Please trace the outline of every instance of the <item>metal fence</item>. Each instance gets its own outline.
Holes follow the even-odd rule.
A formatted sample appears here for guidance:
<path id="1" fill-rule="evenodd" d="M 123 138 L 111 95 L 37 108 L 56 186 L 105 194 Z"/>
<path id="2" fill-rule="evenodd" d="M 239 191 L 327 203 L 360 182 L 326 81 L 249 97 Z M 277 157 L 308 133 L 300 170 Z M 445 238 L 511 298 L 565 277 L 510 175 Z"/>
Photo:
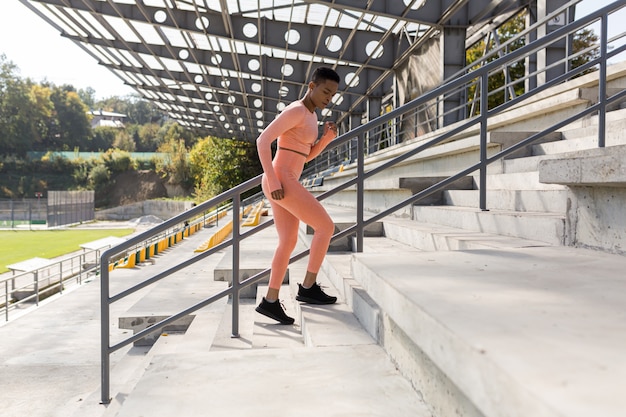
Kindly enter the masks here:
<path id="1" fill-rule="evenodd" d="M 95 195 L 94 191 L 48 191 L 48 210 L 47 221 L 48 227 L 54 227 L 94 220 L 95 216 L 95 206 L 94 199 Z"/>
<path id="2" fill-rule="evenodd" d="M 4 315 L 4 320 L 8 322 L 10 311 L 17 312 L 30 307 L 39 305 L 40 301 L 49 296 L 57 293 L 61 293 L 71 284 L 81 285 L 85 279 L 92 277 L 98 272 L 100 252 L 107 247 L 96 250 L 87 250 L 57 261 L 51 261 L 45 265 L 28 271 L 13 271 L 13 275 L 3 274 L 4 278 L 0 278 L 0 314 Z"/>
<path id="3" fill-rule="evenodd" d="M 0 227 L 13 228 L 26 225 L 41 224 L 45 224 L 47 220 L 47 199 L 43 198 L 39 199 L 7 200 L 0 200 Z"/>
<path id="4" fill-rule="evenodd" d="M 0 200 L 0 227 L 9 228 L 14 228 L 41 224 L 53 227 L 95 220 L 95 198 L 94 191 L 47 191 L 47 198 L 15 200 Z"/>

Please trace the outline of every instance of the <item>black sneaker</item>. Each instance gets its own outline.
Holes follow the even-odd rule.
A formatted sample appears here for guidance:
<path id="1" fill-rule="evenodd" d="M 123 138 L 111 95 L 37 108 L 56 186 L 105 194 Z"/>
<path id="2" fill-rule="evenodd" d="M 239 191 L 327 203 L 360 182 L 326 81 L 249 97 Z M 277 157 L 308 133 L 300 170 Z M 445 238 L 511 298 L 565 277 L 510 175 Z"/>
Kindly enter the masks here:
<path id="1" fill-rule="evenodd" d="M 327 295 L 323 291 L 319 284 L 314 283 L 312 287 L 306 290 L 301 284 L 298 284 L 299 288 L 296 300 L 313 304 L 332 304 L 337 301 L 337 297 Z"/>
<path id="2" fill-rule="evenodd" d="M 261 302 L 258 306 L 254 309 L 259 313 L 277 321 L 281 324 L 289 325 L 294 323 L 295 319 L 286 315 L 281 304 L 279 300 L 272 302 L 268 302 L 264 296 Z"/>

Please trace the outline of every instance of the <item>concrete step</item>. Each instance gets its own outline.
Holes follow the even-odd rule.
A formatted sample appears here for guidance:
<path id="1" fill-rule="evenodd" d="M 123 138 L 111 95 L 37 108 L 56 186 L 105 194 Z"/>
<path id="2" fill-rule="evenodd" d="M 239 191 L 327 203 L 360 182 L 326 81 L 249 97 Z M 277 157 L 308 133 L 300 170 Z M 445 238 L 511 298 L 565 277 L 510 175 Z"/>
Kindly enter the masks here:
<path id="1" fill-rule="evenodd" d="M 186 355 L 166 354 L 155 357 L 144 376 L 119 412 L 118 417 L 134 417 L 145 415 L 156 417 L 217 415 L 222 416 L 310 416 L 389 416 L 424 417 L 432 415 L 409 383 L 397 370 L 378 345 L 368 345 L 281 349 L 255 349 L 246 351 L 202 352 Z"/>
<path id="2" fill-rule="evenodd" d="M 364 206 L 374 210 L 382 210 L 392 206 L 412 196 L 411 190 L 397 188 L 395 189 L 365 190 L 364 194 Z M 335 194 L 330 197 L 325 199 L 326 203 L 341 207 L 351 208 L 356 207 L 357 196 L 355 190 L 347 190 Z M 399 215 L 410 215 L 410 207 L 408 206 L 398 211 Z M 312 194 L 317 195 L 322 193 L 316 190 L 311 190 Z"/>
<path id="3" fill-rule="evenodd" d="M 525 212 L 494 210 L 484 211 L 477 208 L 449 206 L 414 206 L 413 218 L 420 223 L 447 226 L 468 231 L 488 233 L 537 241 L 552 245 L 562 245 L 566 240 L 565 216 L 561 214 L 534 212 Z"/>
<path id="4" fill-rule="evenodd" d="M 599 156 L 604 154 L 605 150 L 604 148 L 597 148 L 597 138 L 591 138 L 590 141 L 595 141 L 596 145 L 593 148 L 580 150 L 576 150 L 572 149 L 562 153 L 556 153 L 537 155 L 530 157 L 521 158 L 506 160 L 504 162 L 504 172 L 509 173 L 519 173 L 533 171 L 538 171 L 539 167 L 541 161 L 546 160 L 569 158 Z M 619 145 L 608 146 L 605 148 L 609 149 L 623 147 L 624 145 L 617 144 Z"/>
<path id="5" fill-rule="evenodd" d="M 255 312 L 253 319 L 254 323 L 252 342 L 252 347 L 258 349 L 295 348 L 304 346 L 304 341 L 301 324 L 302 320 L 289 285 L 283 285 L 280 291 L 280 302 L 282 303 L 287 315 L 295 319 L 294 325 L 280 325 L 274 320 Z M 259 304 L 267 292 L 267 285 L 259 285 L 256 299 L 255 306 Z"/>
<path id="6" fill-rule="evenodd" d="M 242 299 L 240 330 L 240 340 L 230 339 L 230 310 L 228 305 L 210 351 L 196 343 L 191 350 L 185 340 L 176 349 L 153 356 L 143 376 L 116 415 L 122 417 L 149 415 L 154 417 L 175 415 L 192 416 L 205 415 L 208 409 L 214 415 L 245 416 L 273 416 L 277 414 L 304 416 L 328 415 L 333 416 L 357 415 L 380 416 L 432 416 L 431 411 L 407 379 L 397 370 L 384 351 L 363 328 L 348 305 L 340 298 L 337 304 L 328 306 L 301 304 L 293 300 L 297 286 L 306 272 L 307 258 L 290 265 L 292 280 L 281 288 L 280 296 L 288 313 L 296 318 L 295 326 L 283 326 L 253 311 L 254 305 L 250 299 Z M 320 272 L 318 281 L 329 294 L 338 294 L 324 273 Z M 264 294 L 267 286 L 259 284 L 256 304 Z M 187 333 L 197 328 L 194 320 Z M 301 234 L 306 237 L 306 228 L 302 227 Z M 211 395 L 198 395 L 199 390 Z"/>
<path id="7" fill-rule="evenodd" d="M 515 248 L 549 246 L 547 242 L 497 234 L 474 231 L 446 226 L 417 222 L 406 219 L 391 218 L 384 221 L 385 235 L 386 239 L 369 238 L 364 247 L 374 249 L 378 253 L 388 251 L 392 252 L 405 249 L 401 245 L 424 251 L 441 251 L 504 248 Z"/>
<path id="8" fill-rule="evenodd" d="M 528 172 L 500 173 L 501 174 L 486 175 L 487 190 L 565 190 L 566 188 L 562 186 L 550 184 L 544 184 L 539 181 L 539 175 L 538 171 L 530 171 Z M 475 184 L 479 184 L 479 178 L 476 174 L 474 177 Z"/>
<path id="9" fill-rule="evenodd" d="M 562 129 L 562 135 L 564 140 L 554 142 L 537 144 L 533 146 L 533 155 L 545 155 L 575 151 L 586 150 L 590 150 L 598 147 L 598 116 L 594 116 L 583 120 L 570 128 Z M 607 112 L 606 117 L 605 146 L 626 145 L 626 109 L 614 110 L 616 111 Z"/>
<path id="10" fill-rule="evenodd" d="M 306 303 L 294 302 L 294 307 L 296 311 L 296 320 L 300 322 L 305 345 L 311 347 L 352 346 L 374 344 L 375 342 L 358 320 L 350 307 L 324 271 L 320 271 L 317 280 L 327 294 L 338 296 L 337 304 L 330 305 L 314 305 Z M 307 261 L 305 259 L 292 264 L 291 268 L 298 277 L 305 277 Z M 289 284 L 294 298 L 298 290 L 298 284 L 303 281 L 300 279 Z"/>
<path id="11" fill-rule="evenodd" d="M 567 190 L 494 190 L 488 189 L 487 196 L 487 205 L 489 209 L 498 210 L 526 211 L 561 213 L 565 213 L 567 209 Z M 448 190 L 443 193 L 443 204 L 446 205 L 470 207 L 479 207 L 480 199 L 480 194 L 479 190 Z"/>
<path id="12" fill-rule="evenodd" d="M 488 417 L 512 416 L 580 417 L 591 415 L 613 417 L 622 416 L 626 401 L 619 393 L 626 371 L 621 359 L 626 341 L 626 305 L 621 296 L 626 290 L 623 271 L 626 266 L 626 257 L 587 250 L 562 247 L 543 247 L 460 251 L 451 256 L 444 252 L 424 252 L 409 250 L 390 257 L 388 253 L 366 252 L 352 255 L 351 277 L 371 298 L 379 313 L 380 341 L 401 370 L 420 390 L 437 415 L 476 415 Z"/>
<path id="13" fill-rule="evenodd" d="M 598 115 L 593 115 L 582 119 L 568 126 L 561 130 L 562 135 L 564 140 L 589 137 L 597 137 L 598 131 Z M 626 109 L 617 109 L 606 113 L 606 130 L 607 136 L 613 136 L 617 135 L 619 138 L 624 139 L 623 133 L 626 129 Z"/>

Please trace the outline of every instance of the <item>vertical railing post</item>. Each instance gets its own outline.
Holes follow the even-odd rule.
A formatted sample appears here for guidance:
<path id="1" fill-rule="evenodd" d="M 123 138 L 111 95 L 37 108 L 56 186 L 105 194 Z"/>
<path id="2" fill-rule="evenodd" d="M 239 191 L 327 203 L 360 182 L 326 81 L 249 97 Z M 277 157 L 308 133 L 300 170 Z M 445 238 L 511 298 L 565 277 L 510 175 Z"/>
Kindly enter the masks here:
<path id="1" fill-rule="evenodd" d="M 39 291 L 38 270 L 35 270 L 34 273 L 34 284 L 35 298 L 36 306 L 39 306 Z"/>
<path id="2" fill-rule="evenodd" d="M 598 129 L 598 147 L 605 147 L 606 135 L 606 104 L 607 90 L 606 86 L 607 78 L 607 55 L 608 33 L 608 16 L 605 12 L 602 17 L 601 22 L 600 47 L 600 58 L 601 56 L 599 75 L 599 100 Z"/>
<path id="3" fill-rule="evenodd" d="M 9 296 L 8 281 L 9 280 L 5 281 L 5 321 L 7 321 L 8 323 L 9 317 Z"/>
<path id="4" fill-rule="evenodd" d="M 365 148 L 364 140 L 367 136 L 366 134 L 362 137 L 357 137 L 357 210 L 356 229 L 357 233 L 356 238 L 356 251 L 360 253 L 363 252 L 364 241 L 364 170 Z"/>
<path id="5" fill-rule="evenodd" d="M 110 360 L 109 355 L 110 341 L 109 334 L 110 318 L 109 314 L 110 307 L 109 303 L 110 299 L 109 295 L 109 271 L 108 269 L 109 259 L 104 256 L 100 258 L 100 269 L 101 291 L 100 289 L 101 303 L 101 404 L 110 404 Z"/>
<path id="6" fill-rule="evenodd" d="M 481 164 L 479 170 L 479 206 L 481 210 L 486 211 L 486 175 L 487 167 L 486 163 L 487 155 L 487 136 L 488 114 L 488 72 L 485 70 L 481 77 L 480 109 L 480 160 Z"/>
<path id="7" fill-rule="evenodd" d="M 62 261 L 60 262 L 59 263 L 59 293 L 63 294 L 63 261 Z"/>
<path id="8" fill-rule="evenodd" d="M 240 200 L 241 194 L 236 194 L 233 199 L 233 220 L 232 243 L 232 285 L 233 289 L 232 294 L 232 330 L 231 337 L 236 338 L 240 337 L 239 330 L 239 308 L 240 284 L 239 280 L 240 258 Z"/>

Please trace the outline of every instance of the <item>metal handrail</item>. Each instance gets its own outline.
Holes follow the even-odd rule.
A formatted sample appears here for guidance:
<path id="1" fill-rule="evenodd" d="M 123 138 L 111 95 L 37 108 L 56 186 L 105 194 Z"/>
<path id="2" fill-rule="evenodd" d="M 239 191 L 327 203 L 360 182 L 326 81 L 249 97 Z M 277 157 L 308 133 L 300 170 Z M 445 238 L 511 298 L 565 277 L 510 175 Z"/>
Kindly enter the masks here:
<path id="1" fill-rule="evenodd" d="M 77 285 L 81 285 L 89 275 L 93 275 L 97 272 L 100 250 L 88 250 L 48 264 L 42 267 L 12 275 L 4 278 L 0 278 L 0 311 L 4 309 L 4 318 L 8 323 L 10 310 L 31 302 L 38 306 L 45 292 L 63 293 L 68 282 L 75 280 Z M 18 299 L 15 294 L 22 291 L 33 293 Z M 47 285 L 41 285 L 44 281 Z"/>
<path id="2" fill-rule="evenodd" d="M 512 53 L 508 49 L 518 38 L 527 36 L 532 33 L 536 33 L 538 29 L 546 25 L 554 18 L 566 12 L 582 0 L 571 0 L 532 25 L 526 28 L 515 37 L 499 45 L 477 60 L 454 74 L 443 81 L 441 85 L 446 85 L 452 80 L 468 74 L 474 74 L 473 80 L 466 83 L 466 89 L 474 85 L 478 85 L 480 81 L 477 77 L 475 67 L 485 67 L 491 59 L 504 53 L 510 58 Z M 303 172 L 303 177 L 309 177 L 332 166 L 337 164 L 337 160 L 349 159 L 349 163 L 355 161 L 346 157 L 351 151 L 346 150 L 338 156 L 330 155 L 335 150 L 329 149 L 321 154 L 316 160 L 309 163 Z M 534 78 L 539 74 L 560 65 L 566 64 L 573 59 L 598 47 L 588 48 L 575 54 L 571 54 L 553 63 L 549 66 L 527 74 L 523 77 L 510 81 L 501 87 L 487 92 L 490 96 L 508 89 L 515 85 Z M 438 112 L 433 116 L 423 121 L 420 125 L 425 126 L 434 123 L 437 127 L 441 127 L 438 122 L 445 116 L 463 111 L 463 107 L 471 108 L 476 104 L 473 100 L 442 112 Z M 601 18 L 601 14 L 594 13 L 576 21 L 578 29 L 588 26 Z M 366 154 L 372 153 L 370 149 L 374 152 L 384 149 L 380 145 L 385 143 L 389 139 L 380 137 L 374 145 L 366 147 Z M 428 108 L 438 109 L 443 96 L 435 96 L 430 99 L 431 103 L 423 102 L 422 105 Z M 607 39 L 607 44 L 626 36 L 626 32 Z M 506 69 L 508 65 L 521 59 L 507 59 L 507 64 L 501 65 L 501 69 Z M 522 58 L 529 54 L 524 53 L 523 55 L 518 54 L 514 55 Z M 575 31 L 567 30 L 570 35 Z M 375 121 L 381 121 L 380 116 Z M 473 114 L 470 109 L 469 114 Z M 454 91 L 458 93 L 462 91 Z"/>
<path id="3" fill-rule="evenodd" d="M 626 90 L 606 98 L 606 70 L 607 60 L 626 50 L 626 45 L 607 52 L 607 20 L 609 14 L 626 6 L 621 0 L 609 5 L 469 73 L 452 80 L 396 109 L 336 138 L 331 145 L 337 148 L 356 138 L 357 148 L 356 176 L 317 197 L 321 200 L 356 184 L 357 192 L 356 224 L 332 236 L 333 241 L 356 233 L 357 251 L 363 251 L 363 232 L 366 225 L 379 220 L 441 189 L 461 177 L 478 170 L 480 174 L 480 208 L 486 211 L 486 169 L 487 165 L 588 114 L 598 112 L 600 123 L 605 119 L 607 105 L 625 97 Z M 232 296 L 232 333 L 236 338 L 239 333 L 239 294 L 242 289 L 259 281 L 269 273 L 270 268 L 239 282 L 239 250 L 241 240 L 248 238 L 272 225 L 273 219 L 243 233 L 240 229 L 241 196 L 249 190 L 260 185 L 262 179 L 259 175 L 161 224 L 154 227 L 103 253 L 100 264 L 101 286 L 101 359 L 102 382 L 101 403 L 110 403 L 110 354 L 228 295 Z M 232 285 L 225 289 L 111 346 L 109 333 L 111 304 L 137 291 L 193 264 L 227 247 L 232 247 Z M 131 247 L 183 222 L 188 218 L 199 216 L 228 201 L 232 202 L 233 233 L 230 239 L 115 295 L 110 296 L 108 262 L 114 255 Z M 480 161 L 440 182 L 367 219 L 364 218 L 364 183 L 366 179 L 406 160 L 426 149 L 446 141 L 479 124 L 480 150 Z M 488 122 L 490 118 L 596 65 L 600 66 L 599 77 L 600 93 L 599 102 L 490 157 L 487 157 L 487 138 Z M 480 114 L 450 127 L 442 134 L 370 170 L 365 172 L 365 139 L 369 132 L 420 109 L 433 99 L 463 87 L 476 78 L 480 78 Z M 601 53 L 599 57 L 493 109 L 487 110 L 488 89 L 487 82 L 490 73 L 520 58 L 534 53 L 596 20 L 602 20 Z M 290 257 L 290 264 L 308 255 L 308 249 Z M 604 146 L 604 131 L 599 133 L 598 146 Z"/>

